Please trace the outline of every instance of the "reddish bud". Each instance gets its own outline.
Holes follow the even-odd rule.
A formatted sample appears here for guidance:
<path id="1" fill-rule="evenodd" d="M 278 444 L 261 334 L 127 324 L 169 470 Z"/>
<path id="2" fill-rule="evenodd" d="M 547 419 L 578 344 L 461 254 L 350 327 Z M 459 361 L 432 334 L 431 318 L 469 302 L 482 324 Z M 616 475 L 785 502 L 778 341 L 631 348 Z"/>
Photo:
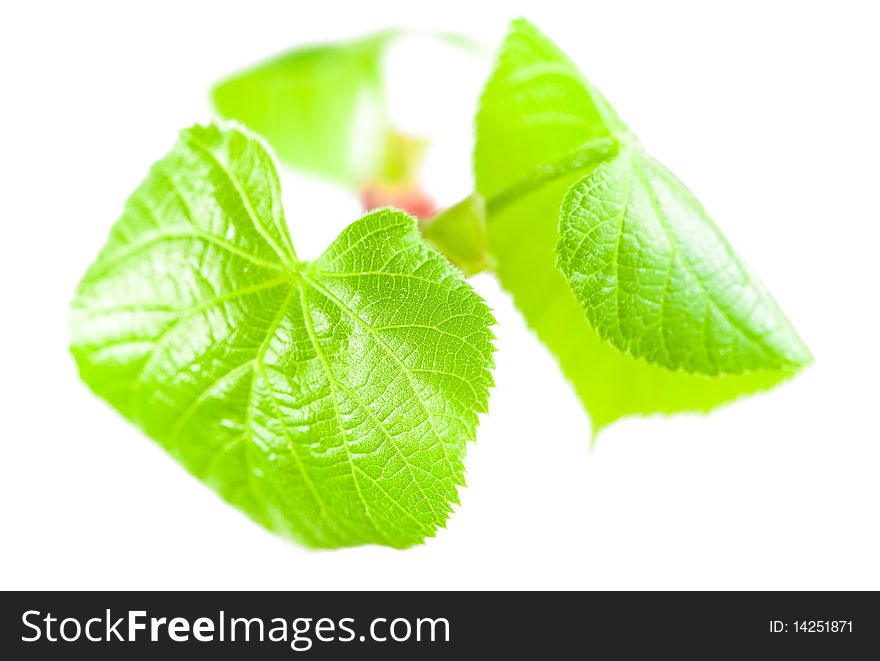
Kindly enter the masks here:
<path id="1" fill-rule="evenodd" d="M 365 212 L 376 208 L 389 206 L 401 209 L 419 219 L 426 220 L 434 216 L 437 212 L 434 200 L 423 191 L 415 186 L 389 186 L 376 183 L 366 186 L 361 192 L 361 202 Z"/>

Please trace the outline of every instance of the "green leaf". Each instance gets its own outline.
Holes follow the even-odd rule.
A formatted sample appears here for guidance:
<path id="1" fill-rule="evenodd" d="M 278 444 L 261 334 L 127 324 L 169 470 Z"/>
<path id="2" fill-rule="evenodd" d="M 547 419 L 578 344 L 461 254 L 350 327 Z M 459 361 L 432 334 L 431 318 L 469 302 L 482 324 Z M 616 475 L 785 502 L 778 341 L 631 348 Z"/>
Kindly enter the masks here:
<path id="1" fill-rule="evenodd" d="M 386 112 L 381 72 L 381 60 L 388 42 L 397 34 L 388 30 L 351 42 L 296 49 L 224 80 L 213 89 L 212 98 L 215 110 L 220 117 L 240 122 L 266 139 L 284 164 L 352 186 L 357 185 L 383 167 L 387 135 L 390 129 Z"/>
<path id="2" fill-rule="evenodd" d="M 615 129 L 622 124 L 601 95 L 585 80 L 576 67 L 560 50 L 523 18 L 512 22 L 509 34 L 501 49 L 495 69 L 485 87 L 477 113 L 474 161 L 477 190 L 488 199 L 509 195 L 508 190 L 517 188 L 524 194 L 523 183 L 561 177 L 569 172 L 589 168 L 596 160 L 589 158 L 596 145 L 612 143 Z"/>
<path id="3" fill-rule="evenodd" d="M 669 171 L 637 148 L 631 148 L 605 163 L 570 189 L 562 207 L 558 264 L 599 334 L 623 351 L 668 368 L 713 375 L 768 369 L 794 369 L 810 360 L 807 350 L 770 295 L 739 260 L 697 200 Z"/>
<path id="4" fill-rule="evenodd" d="M 770 296 L 736 256 L 694 197 L 667 171 L 644 153 L 639 143 L 601 95 L 559 49 L 526 20 L 514 21 L 479 106 L 475 152 L 476 189 L 486 198 L 488 241 L 496 272 L 530 325 L 555 355 L 593 421 L 595 431 L 626 415 L 708 410 L 741 395 L 771 387 L 811 361 L 810 354 Z"/>
<path id="5" fill-rule="evenodd" d="M 371 543 L 402 547 L 418 543 L 444 524 L 463 482 L 465 442 L 474 439 L 478 412 L 486 411 L 492 356 L 491 313 L 453 266 L 422 242 L 413 219 L 400 211 L 374 211 L 348 227 L 315 262 L 298 260 L 287 231 L 276 170 L 261 142 L 238 129 L 222 130 L 214 126 L 189 128 L 130 198 L 107 243 L 79 285 L 71 312 L 71 349 L 85 383 L 159 443 L 187 469 L 265 527 L 313 547 L 335 547 Z"/>

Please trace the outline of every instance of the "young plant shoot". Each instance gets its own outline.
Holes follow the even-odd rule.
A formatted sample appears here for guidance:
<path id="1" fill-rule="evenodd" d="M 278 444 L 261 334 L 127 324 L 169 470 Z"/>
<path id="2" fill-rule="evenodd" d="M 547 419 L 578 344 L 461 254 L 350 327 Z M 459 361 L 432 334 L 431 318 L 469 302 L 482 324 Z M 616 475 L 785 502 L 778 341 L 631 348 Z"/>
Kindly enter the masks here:
<path id="1" fill-rule="evenodd" d="M 392 31 L 353 42 L 298 50 L 232 77 L 216 87 L 212 99 L 218 115 L 243 127 L 196 126 L 182 132 L 178 143 L 130 197 L 103 250 L 80 283 L 71 311 L 71 347 L 84 381 L 190 471 L 263 526 L 308 546 L 328 548 L 371 543 L 403 548 L 422 542 L 444 524 L 464 480 L 465 445 L 475 437 L 479 413 L 486 412 L 493 362 L 492 314 L 463 276 L 492 270 L 538 337 L 555 356 L 598 431 L 624 416 L 709 410 L 740 396 L 772 387 L 812 362 L 811 354 L 768 292 L 735 253 L 698 201 L 676 177 L 645 152 L 635 135 L 565 54 L 526 20 L 513 21 L 476 111 L 473 195 L 438 214 L 416 179 L 424 142 L 395 132 L 385 111 L 380 63 Z M 266 142 L 285 165 L 330 178 L 358 193 L 367 208 L 392 204 L 415 213 L 383 208 L 354 221 L 313 263 L 297 258 L 282 209 L 278 174 Z"/>

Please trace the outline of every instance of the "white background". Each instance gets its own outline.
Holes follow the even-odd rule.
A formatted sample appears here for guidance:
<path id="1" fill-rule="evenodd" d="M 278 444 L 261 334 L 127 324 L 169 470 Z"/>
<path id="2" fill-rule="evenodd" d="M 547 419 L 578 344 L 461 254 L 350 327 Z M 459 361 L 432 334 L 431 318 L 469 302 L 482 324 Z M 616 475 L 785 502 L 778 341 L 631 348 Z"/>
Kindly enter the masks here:
<path id="1" fill-rule="evenodd" d="M 0 588 L 258 588 L 262 589 L 627 588 L 880 588 L 880 483 L 878 279 L 880 132 L 878 17 L 870 3 L 694 2 L 362 2 L 321 3 L 22 3 L 0 9 L 0 183 L 0 319 L 0 399 L 2 410 Z M 260 529 L 196 481 L 80 384 L 66 348 L 66 308 L 78 279 L 103 242 L 125 199 L 183 126 L 209 119 L 206 97 L 211 83 L 230 72 L 295 44 L 357 35 L 390 25 L 457 30 L 493 49 L 513 16 L 528 16 L 575 59 L 654 153 L 694 189 L 743 257 L 764 280 L 817 356 L 816 367 L 769 394 L 744 400 L 709 415 L 622 421 L 606 431 L 591 452 L 589 421 L 548 353 L 536 342 L 490 276 L 473 280 L 499 318 L 496 388 L 468 459 L 468 486 L 448 527 L 423 546 L 403 552 L 374 547 L 327 552 L 306 551 Z M 412 43 L 419 55 L 390 56 L 393 109 L 406 129 L 431 132 L 437 145 L 426 170 L 427 183 L 442 204 L 468 193 L 471 114 L 486 64 Z M 311 258 L 359 213 L 357 201 L 327 184 L 290 177 L 284 181 L 287 213 L 299 255 Z"/>

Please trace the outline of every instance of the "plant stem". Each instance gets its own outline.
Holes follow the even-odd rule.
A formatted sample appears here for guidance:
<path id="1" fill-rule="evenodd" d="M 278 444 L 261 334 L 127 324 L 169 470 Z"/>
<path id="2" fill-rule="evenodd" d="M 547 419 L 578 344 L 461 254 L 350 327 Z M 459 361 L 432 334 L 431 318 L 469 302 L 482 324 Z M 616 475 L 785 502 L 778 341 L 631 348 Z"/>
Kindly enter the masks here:
<path id="1" fill-rule="evenodd" d="M 425 239 L 468 276 L 493 268 L 494 260 L 491 253 L 486 223 L 512 204 L 549 183 L 577 171 L 589 169 L 618 154 L 619 141 L 611 135 L 590 141 L 582 145 L 554 163 L 540 166 L 519 180 L 487 199 L 478 193 L 474 193 L 431 219 L 420 219 L 420 228 Z"/>

